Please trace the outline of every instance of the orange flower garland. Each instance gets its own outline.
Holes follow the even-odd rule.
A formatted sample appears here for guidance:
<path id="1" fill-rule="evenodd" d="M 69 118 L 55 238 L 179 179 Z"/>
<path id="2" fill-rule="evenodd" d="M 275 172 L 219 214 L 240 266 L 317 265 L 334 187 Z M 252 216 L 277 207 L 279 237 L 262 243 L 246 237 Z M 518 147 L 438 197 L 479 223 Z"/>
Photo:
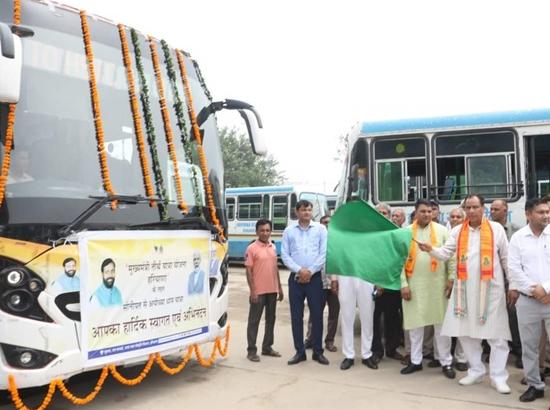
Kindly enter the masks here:
<path id="1" fill-rule="evenodd" d="M 111 374 L 114 378 L 122 384 L 129 386 L 134 386 L 142 382 L 148 374 L 151 369 L 152 365 L 153 365 L 155 356 L 151 354 L 144 368 L 137 377 L 132 379 L 128 379 L 121 375 L 117 370 L 115 365 L 109 365 L 108 367 Z"/>
<path id="2" fill-rule="evenodd" d="M 7 183 L 9 172 L 11 158 L 11 154 L 13 143 L 13 130 L 15 119 L 15 114 L 16 104 L 10 104 L 9 107 L 6 136 L 5 145 L 5 151 L 3 159 L 1 172 L 0 177 L 0 206 L 5 198 L 5 188 Z"/>
<path id="3" fill-rule="evenodd" d="M 9 173 L 11 157 L 11 153 L 13 145 L 13 129 L 15 121 L 15 114 L 16 104 L 10 104 L 9 109 L 5 142 L 4 147 L 5 151 L 2 163 L 2 167 L 0 175 L 0 205 L 2 204 L 5 197 L 5 189 Z M 21 0 L 14 0 L 13 5 L 13 23 L 17 25 L 20 24 L 21 18 Z"/>
<path id="4" fill-rule="evenodd" d="M 89 83 L 91 95 L 92 108 L 94 117 L 94 123 L 96 132 L 97 146 L 104 189 L 110 195 L 115 195 L 114 190 L 110 178 L 105 149 L 104 133 L 103 124 L 100 108 L 100 104 L 97 87 L 94 65 L 94 59 L 89 28 L 85 11 L 80 11 L 81 24 L 89 76 Z M 111 207 L 114 211 L 116 208 L 116 201 L 112 201 Z"/>
<path id="5" fill-rule="evenodd" d="M 57 381 L 57 386 L 60 391 L 65 398 L 71 402 L 76 405 L 84 405 L 90 402 L 95 399 L 95 398 L 102 388 L 107 377 L 109 373 L 107 367 L 104 367 L 96 385 L 93 390 L 93 391 L 83 398 L 77 397 L 68 391 L 63 381 L 59 379 Z"/>
<path id="6" fill-rule="evenodd" d="M 125 26 L 119 23 L 118 28 L 121 41 L 121 47 L 123 56 L 123 60 L 126 71 L 128 85 L 128 89 L 132 112 L 138 150 L 146 194 L 148 198 L 152 198 L 154 194 L 152 185 L 151 176 L 149 172 L 149 166 L 145 150 L 145 146 L 142 125 L 142 121 L 135 89 L 135 83 L 132 70 L 132 66 L 130 57 L 128 44 L 125 31 Z M 155 207 L 155 201 L 150 199 L 150 205 Z"/>
<path id="7" fill-rule="evenodd" d="M 179 50 L 176 50 L 177 57 L 183 84 L 187 101 L 188 110 L 192 125 L 194 136 L 197 142 L 200 165 L 207 197 L 207 202 L 213 223 L 216 227 L 221 238 L 224 239 L 224 234 L 216 214 L 216 209 L 213 197 L 212 188 L 208 176 L 208 168 L 206 160 L 206 155 L 202 143 L 202 139 L 199 128 L 197 123 L 194 109 L 193 100 L 189 85 L 187 73 L 183 57 L 183 53 Z"/>
<path id="8" fill-rule="evenodd" d="M 95 398 L 102 388 L 109 373 L 118 381 L 122 384 L 129 386 L 134 386 L 142 382 L 146 377 L 150 371 L 154 362 L 166 373 L 173 376 L 183 370 L 194 352 L 197 360 L 202 367 L 210 367 L 215 361 L 217 350 L 223 358 L 226 356 L 230 337 L 230 325 L 228 325 L 226 331 L 224 344 L 224 348 L 221 348 L 221 340 L 218 336 L 215 340 L 209 359 L 204 359 L 200 350 L 200 346 L 196 344 L 189 346 L 186 355 L 182 358 L 182 362 L 176 368 L 171 368 L 166 365 L 161 355 L 157 353 L 150 355 L 148 360 L 142 372 L 135 379 L 127 379 L 118 372 L 115 365 L 108 365 L 103 368 L 97 383 L 92 392 L 83 398 L 77 397 L 68 391 L 64 383 L 61 379 L 55 379 L 50 382 L 48 391 L 42 403 L 36 410 L 45 410 L 49 405 L 57 387 L 65 398 L 76 405 L 82 405 L 87 404 Z M 8 389 L 15 407 L 19 410 L 30 410 L 23 402 L 19 395 L 19 392 L 13 375 L 8 375 Z"/>
<path id="9" fill-rule="evenodd" d="M 178 206 L 183 213 L 188 214 L 188 209 L 183 199 L 182 186 L 176 154 L 173 139 L 173 132 L 171 127 L 169 113 L 166 104 L 164 92 L 164 88 L 160 70 L 160 65 L 158 55 L 154 38 L 150 36 L 148 38 L 156 80 L 159 96 L 159 100 L 164 126 L 167 145 L 169 153 L 174 169 L 174 177 L 178 202 Z"/>

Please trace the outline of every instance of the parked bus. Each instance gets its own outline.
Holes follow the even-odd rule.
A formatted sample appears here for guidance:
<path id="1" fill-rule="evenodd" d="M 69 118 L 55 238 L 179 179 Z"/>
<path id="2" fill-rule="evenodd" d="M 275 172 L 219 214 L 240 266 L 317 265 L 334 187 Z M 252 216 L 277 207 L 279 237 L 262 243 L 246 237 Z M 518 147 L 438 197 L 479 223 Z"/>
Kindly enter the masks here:
<path id="1" fill-rule="evenodd" d="M 225 194 L 225 200 L 230 238 L 229 243 L 229 258 L 235 260 L 242 260 L 246 249 L 250 242 L 256 238 L 255 225 L 256 221 L 261 218 L 271 219 L 273 226 L 272 239 L 276 245 L 278 255 L 280 256 L 282 233 L 289 224 L 296 223 L 295 206 L 298 200 L 309 200 L 313 205 L 313 220 L 319 221 L 321 217 L 328 214 L 328 207 L 326 198 L 324 194 L 291 186 L 266 186 L 258 187 L 227 188 Z"/>
<path id="2" fill-rule="evenodd" d="M 173 354 L 184 352 L 190 344 L 212 341 L 224 335 L 227 327 L 227 227 L 223 205 L 224 171 L 215 115 L 221 109 L 237 109 L 245 120 L 256 154 L 265 150 L 256 130 L 262 123 L 251 105 L 233 100 L 213 101 L 196 62 L 186 53 L 130 28 L 51 1 L 3 0 L 0 4 L 0 128 L 2 171 L 0 182 L 0 391 L 8 388 L 8 376 L 12 376 L 19 388 L 38 386 L 110 364 L 129 365 L 145 361 L 150 353 Z"/>
<path id="3" fill-rule="evenodd" d="M 506 200 L 509 205 L 509 220 L 520 225 L 525 223 L 524 206 L 526 198 L 537 197 L 550 193 L 550 109 L 531 110 L 376 122 L 366 122 L 355 126 L 348 135 L 349 146 L 344 169 L 339 186 L 339 197 L 344 201 L 354 198 L 360 198 L 373 203 L 385 202 L 397 207 L 404 207 L 409 215 L 417 198 L 424 198 L 437 201 L 441 206 L 442 216 L 445 221 L 451 209 L 458 206 L 466 195 L 473 193 L 481 194 L 489 201 L 497 198 Z"/>

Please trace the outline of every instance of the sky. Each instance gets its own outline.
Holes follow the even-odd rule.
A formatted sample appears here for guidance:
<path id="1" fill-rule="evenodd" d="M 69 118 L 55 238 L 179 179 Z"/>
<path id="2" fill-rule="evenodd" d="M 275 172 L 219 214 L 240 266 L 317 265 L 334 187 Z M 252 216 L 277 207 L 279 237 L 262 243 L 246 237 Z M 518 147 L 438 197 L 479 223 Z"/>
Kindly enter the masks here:
<path id="1" fill-rule="evenodd" d="M 128 25 L 167 41 L 173 46 L 189 52 L 198 62 L 215 100 L 230 98 L 247 101 L 258 109 L 264 124 L 263 134 L 270 152 L 279 162 L 279 168 L 291 183 L 306 185 L 330 193 L 340 178 L 342 164 L 336 160 L 339 136 L 344 135 L 358 122 L 405 118 L 550 107 L 550 3 L 545 1 L 467 0 L 456 1 L 438 0 L 371 1 L 343 0 L 336 1 L 282 0 L 275 1 L 231 0 L 172 1 L 164 0 L 64 0 L 65 3 Z M 236 112 L 218 113 L 219 126 L 237 127 L 245 133 L 245 126 Z"/>

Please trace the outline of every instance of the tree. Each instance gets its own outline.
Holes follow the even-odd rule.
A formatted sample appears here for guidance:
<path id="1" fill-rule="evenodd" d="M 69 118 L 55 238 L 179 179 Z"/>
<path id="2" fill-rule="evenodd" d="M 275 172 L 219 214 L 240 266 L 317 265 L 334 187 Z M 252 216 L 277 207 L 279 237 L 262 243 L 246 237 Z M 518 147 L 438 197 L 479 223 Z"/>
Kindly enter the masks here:
<path id="1" fill-rule="evenodd" d="M 279 185 L 285 182 L 286 179 L 283 174 L 277 170 L 278 162 L 269 154 L 263 157 L 255 155 L 252 151 L 248 137 L 234 129 L 224 128 L 220 130 L 220 136 L 225 168 L 225 187 L 259 186 Z"/>

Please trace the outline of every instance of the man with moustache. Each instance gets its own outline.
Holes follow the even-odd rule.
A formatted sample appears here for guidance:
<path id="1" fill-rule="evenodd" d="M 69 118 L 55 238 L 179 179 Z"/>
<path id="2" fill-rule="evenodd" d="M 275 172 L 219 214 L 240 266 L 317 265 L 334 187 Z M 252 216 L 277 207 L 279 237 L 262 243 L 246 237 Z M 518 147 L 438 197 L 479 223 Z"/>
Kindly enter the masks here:
<path id="1" fill-rule="evenodd" d="M 111 258 L 107 258 L 101 263 L 102 280 L 102 284 L 98 287 L 92 296 L 91 299 L 92 304 L 97 304 L 99 307 L 106 308 L 122 306 L 122 298 L 121 293 L 118 288 L 114 286 L 115 278 L 115 263 Z"/>
<path id="2" fill-rule="evenodd" d="M 52 284 L 54 290 L 56 294 L 69 292 L 80 291 L 80 280 L 78 276 L 76 276 L 76 260 L 71 257 L 64 259 L 63 264 L 64 271 Z"/>

